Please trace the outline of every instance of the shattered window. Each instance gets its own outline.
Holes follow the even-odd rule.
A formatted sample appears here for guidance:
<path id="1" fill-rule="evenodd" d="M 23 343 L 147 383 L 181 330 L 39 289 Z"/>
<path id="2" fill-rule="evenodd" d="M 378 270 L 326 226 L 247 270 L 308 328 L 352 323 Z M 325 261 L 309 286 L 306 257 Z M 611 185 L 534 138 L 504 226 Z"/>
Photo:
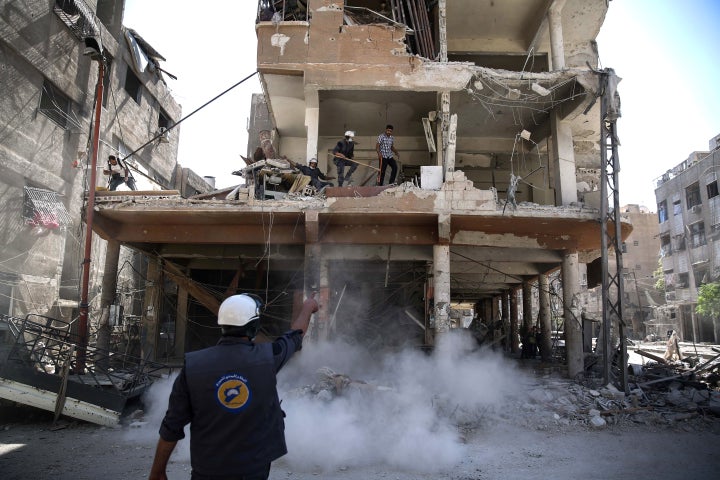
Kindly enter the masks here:
<path id="1" fill-rule="evenodd" d="M 672 253 L 671 243 L 670 236 L 668 235 L 665 235 L 661 236 L 661 256 L 670 256 Z"/>
<path id="2" fill-rule="evenodd" d="M 128 66 L 127 70 L 124 88 L 130 97 L 139 105 L 141 97 L 141 82 Z"/>
<path id="3" fill-rule="evenodd" d="M 689 209 L 697 205 L 701 205 L 701 199 L 699 186 L 698 182 L 696 182 L 686 188 L 686 198 L 687 208 Z"/>
<path id="4" fill-rule="evenodd" d="M 663 223 L 668 220 L 667 209 L 667 204 L 665 200 L 661 201 L 663 202 L 658 203 L 658 213 L 659 223 Z"/>
<path id="5" fill-rule="evenodd" d="M 704 245 L 706 245 L 705 231 L 704 226 L 704 222 L 697 222 L 689 226 L 690 230 L 691 240 L 691 247 L 694 248 Z"/>
<path id="6" fill-rule="evenodd" d="M 59 126 L 63 128 L 67 128 L 70 111 L 71 103 L 70 99 L 58 89 L 52 85 L 49 81 L 45 80 L 43 84 L 40 100 L 39 111 L 50 119 Z"/>
<path id="7" fill-rule="evenodd" d="M 682 201 L 678 200 L 674 202 L 673 203 L 673 215 L 676 216 L 681 214 L 682 213 L 682 209 L 681 202 Z"/>
<path id="8" fill-rule="evenodd" d="M 717 180 L 716 182 L 716 180 L 706 185 L 707 190 L 708 198 L 713 198 L 719 195 Z"/>

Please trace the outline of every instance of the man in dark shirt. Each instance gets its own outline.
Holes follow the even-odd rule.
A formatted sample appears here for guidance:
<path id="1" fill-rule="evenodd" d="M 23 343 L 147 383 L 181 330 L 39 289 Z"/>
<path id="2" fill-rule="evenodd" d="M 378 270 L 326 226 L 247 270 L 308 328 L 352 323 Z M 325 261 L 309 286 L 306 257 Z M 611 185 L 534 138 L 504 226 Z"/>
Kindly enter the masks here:
<path id="1" fill-rule="evenodd" d="M 346 131 L 345 134 L 344 139 L 339 141 L 333 150 L 333 162 L 335 163 L 338 173 L 338 184 L 341 188 L 344 182 L 345 183 L 351 184 L 351 176 L 357 168 L 358 164 L 352 160 L 354 157 L 354 141 L 355 131 Z M 343 173 L 346 166 L 350 167 L 346 175 Z"/>
<path id="2" fill-rule="evenodd" d="M 222 328 L 222 336 L 216 346 L 186 354 L 184 367 L 176 379 L 169 398 L 169 406 L 159 431 L 160 435 L 149 480 L 167 480 L 166 467 L 177 441 L 185 437 L 183 429 L 190 422 L 190 449 L 193 480 L 267 480 L 271 462 L 287 453 L 284 432 L 284 421 L 276 386 L 276 374 L 302 346 L 302 338 L 308 327 L 311 315 L 319 309 L 315 298 L 307 299 L 289 331 L 271 343 L 254 343 L 253 339 L 258 331 L 262 304 L 259 298 L 249 294 L 231 296 L 220 305 L 217 322 Z"/>
<path id="3" fill-rule="evenodd" d="M 311 179 L 310 183 L 318 192 L 322 192 L 323 189 L 328 186 L 333 186 L 333 184 L 326 180 L 332 180 L 336 177 L 331 177 L 327 176 L 317 168 L 318 162 L 316 158 L 309 159 L 308 165 L 301 165 L 289 159 L 287 159 L 291 165 L 299 170 L 302 174 L 310 177 Z"/>

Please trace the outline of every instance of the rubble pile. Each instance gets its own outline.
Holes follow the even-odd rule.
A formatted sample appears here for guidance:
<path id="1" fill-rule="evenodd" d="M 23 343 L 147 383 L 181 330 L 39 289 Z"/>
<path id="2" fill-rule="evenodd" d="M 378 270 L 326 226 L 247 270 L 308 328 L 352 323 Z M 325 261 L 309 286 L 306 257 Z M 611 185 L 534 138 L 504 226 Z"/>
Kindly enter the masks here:
<path id="1" fill-rule="evenodd" d="M 643 385 L 639 376 L 632 379 L 630 391 L 628 395 L 611 384 L 595 389 L 551 374 L 542 378 L 526 379 L 521 394 L 506 398 L 501 403 L 479 405 L 465 399 L 458 399 L 449 394 L 434 394 L 417 401 L 430 401 L 438 417 L 449 419 L 456 427 L 461 438 L 471 437 L 475 432 L 500 424 L 510 424 L 533 430 L 565 431 L 576 429 L 630 428 L 636 426 L 659 428 L 676 428 L 692 431 L 710 430 L 720 433 L 720 392 L 712 389 L 695 387 L 676 381 L 664 382 L 661 389 L 658 384 Z M 296 389 L 291 393 L 296 396 L 329 402 L 338 397 L 351 395 L 351 392 L 360 392 L 364 395 L 386 394 L 393 391 L 391 387 L 373 385 L 323 367 L 317 371 L 317 383 Z"/>

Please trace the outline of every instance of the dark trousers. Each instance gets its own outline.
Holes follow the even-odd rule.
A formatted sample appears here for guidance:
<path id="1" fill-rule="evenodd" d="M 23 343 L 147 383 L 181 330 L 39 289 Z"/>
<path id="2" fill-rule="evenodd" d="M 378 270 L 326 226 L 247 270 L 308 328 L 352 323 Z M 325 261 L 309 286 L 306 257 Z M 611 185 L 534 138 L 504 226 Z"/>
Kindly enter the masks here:
<path id="1" fill-rule="evenodd" d="M 391 168 L 391 172 L 388 184 L 393 184 L 395 181 L 398 167 L 397 163 L 393 156 L 388 158 L 382 158 L 382 161 L 378 185 L 383 185 L 386 171 L 388 166 L 392 167 Z"/>
<path id="2" fill-rule="evenodd" d="M 343 186 L 343 184 L 346 180 L 349 181 L 351 176 L 357 168 L 358 164 L 354 162 L 340 158 L 336 157 L 333 160 L 336 166 L 338 174 L 338 186 Z M 346 175 L 344 174 L 346 165 L 350 167 Z"/>
<path id="3" fill-rule="evenodd" d="M 125 181 L 123 176 L 119 174 L 113 174 L 110 180 L 109 189 L 111 191 L 115 191 L 120 184 L 126 183 L 130 189 L 134 191 L 138 189 L 136 185 L 133 177 L 129 177 L 127 181 Z"/>
<path id="4" fill-rule="evenodd" d="M 270 470 L 270 463 L 265 467 L 261 467 L 259 472 L 254 474 L 246 475 L 234 475 L 212 476 L 202 475 L 197 473 L 193 471 L 191 475 L 191 480 L 266 480 L 269 478 Z"/>

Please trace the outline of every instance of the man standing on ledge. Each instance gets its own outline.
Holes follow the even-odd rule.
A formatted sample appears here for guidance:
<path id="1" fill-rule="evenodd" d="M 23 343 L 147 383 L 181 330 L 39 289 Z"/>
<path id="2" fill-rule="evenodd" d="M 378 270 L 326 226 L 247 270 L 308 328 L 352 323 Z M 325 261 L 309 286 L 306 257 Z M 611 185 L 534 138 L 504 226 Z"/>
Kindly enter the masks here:
<path id="1" fill-rule="evenodd" d="M 290 325 L 292 329 L 271 343 L 253 343 L 259 329 L 262 303 L 258 297 L 245 293 L 227 298 L 219 307 L 218 322 L 222 329 L 222 336 L 216 346 L 186 354 L 184 366 L 174 383 L 170 396 L 168 409 L 159 431 L 160 435 L 149 477 L 150 480 L 167 480 L 167 464 L 178 440 L 184 438 L 183 427 L 190 423 L 190 449 L 193 480 L 266 480 L 269 475 L 271 462 L 287 453 L 284 432 L 284 413 L 281 409 L 276 384 L 276 374 L 302 346 L 303 335 L 307 330 L 311 315 L 318 310 L 318 304 L 313 297 L 306 299 L 298 316 Z"/>
<path id="2" fill-rule="evenodd" d="M 353 160 L 354 156 L 354 140 L 355 132 L 349 130 L 345 132 L 344 138 L 338 142 L 333 150 L 333 161 L 336 166 L 338 174 L 338 186 L 342 187 L 344 183 L 351 184 L 351 176 L 359 165 Z M 346 166 L 350 167 L 346 175 L 344 175 L 344 170 Z"/>
<path id="3" fill-rule="evenodd" d="M 378 137 L 376 145 L 376 150 L 380 164 L 380 170 L 378 178 L 378 186 L 382 186 L 384 182 L 385 173 L 388 166 L 391 166 L 391 172 L 389 180 L 389 184 L 393 184 L 395 182 L 398 166 L 393 154 L 393 153 L 399 158 L 399 154 L 394 146 L 393 125 L 387 125 L 384 133 L 380 134 Z"/>

